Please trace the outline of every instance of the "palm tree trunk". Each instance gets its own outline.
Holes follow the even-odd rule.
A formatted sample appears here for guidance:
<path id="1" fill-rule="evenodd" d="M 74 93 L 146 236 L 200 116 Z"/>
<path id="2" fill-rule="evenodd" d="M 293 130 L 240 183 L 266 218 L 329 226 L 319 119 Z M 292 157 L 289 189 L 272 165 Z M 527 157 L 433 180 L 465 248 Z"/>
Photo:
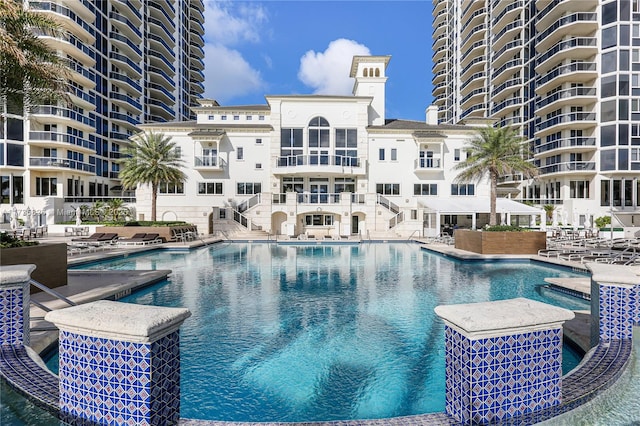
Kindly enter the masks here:
<path id="1" fill-rule="evenodd" d="M 497 223 L 496 212 L 497 184 L 497 174 L 490 171 L 490 212 L 489 225 L 494 227 Z"/>
<path id="2" fill-rule="evenodd" d="M 155 222 L 156 220 L 156 210 L 157 194 L 157 190 L 158 184 L 154 182 L 153 184 L 152 182 L 152 195 L 151 199 L 152 203 L 151 210 L 151 220 Z"/>

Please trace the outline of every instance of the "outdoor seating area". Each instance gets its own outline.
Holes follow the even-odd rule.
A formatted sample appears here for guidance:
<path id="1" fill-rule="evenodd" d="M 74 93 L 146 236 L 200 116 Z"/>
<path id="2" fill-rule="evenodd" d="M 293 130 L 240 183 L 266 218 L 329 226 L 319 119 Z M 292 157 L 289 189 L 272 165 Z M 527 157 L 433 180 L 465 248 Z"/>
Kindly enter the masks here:
<path id="1" fill-rule="evenodd" d="M 560 260 L 579 262 L 584 264 L 591 262 L 624 265 L 640 265 L 640 238 L 624 238 L 610 239 L 599 237 L 588 237 L 576 238 L 565 235 L 552 236 L 547 239 L 547 249 L 537 251 L 538 255 L 549 258 L 556 258 Z"/>
<path id="2" fill-rule="evenodd" d="M 23 240 L 30 240 L 36 238 L 42 238 L 48 236 L 48 228 L 45 224 L 41 226 L 31 227 L 21 227 L 13 229 L 3 231 L 16 238 Z"/>
<path id="3" fill-rule="evenodd" d="M 161 244 L 163 241 L 158 233 L 136 233 L 130 238 L 126 238 L 118 239 L 117 243 L 119 246 L 134 245 L 142 245 Z"/>
<path id="4" fill-rule="evenodd" d="M 198 238 L 197 226 L 186 226 L 184 227 L 176 227 L 171 230 L 171 241 L 176 242 L 187 242 L 192 241 Z"/>

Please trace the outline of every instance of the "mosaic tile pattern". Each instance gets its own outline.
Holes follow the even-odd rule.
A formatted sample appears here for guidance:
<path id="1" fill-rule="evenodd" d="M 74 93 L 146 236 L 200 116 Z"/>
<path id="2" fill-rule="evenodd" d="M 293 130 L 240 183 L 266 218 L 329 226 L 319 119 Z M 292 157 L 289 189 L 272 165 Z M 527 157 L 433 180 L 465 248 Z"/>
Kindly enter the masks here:
<path id="1" fill-rule="evenodd" d="M 144 425 L 175 424 L 179 417 L 179 400 L 180 396 L 179 383 L 179 335 L 176 331 L 152 344 L 125 342 L 61 331 L 59 345 L 60 408 L 63 419 L 76 424 L 75 418 L 85 419 L 91 422 L 107 424 L 123 424 Z"/>
<path id="2" fill-rule="evenodd" d="M 24 344 L 28 345 L 28 339 L 29 333 L 25 329 L 25 324 L 29 325 L 29 312 L 23 308 L 28 304 L 28 300 L 25 300 L 25 292 L 22 285 L 19 287 L 3 287 L 0 291 L 0 345 L 20 345 Z"/>
<path id="3" fill-rule="evenodd" d="M 640 306 L 637 299 L 638 293 L 638 286 L 631 288 L 608 285 L 600 283 L 599 288 L 599 336 L 601 341 L 607 341 L 619 339 L 631 339 L 632 335 L 634 322 L 637 323 L 638 319 L 638 310 Z"/>
<path id="4" fill-rule="evenodd" d="M 486 423 L 498 421 L 523 414 L 541 410 L 561 404 L 562 328 L 533 331 L 510 336 L 502 336 L 471 340 L 447 326 L 445 333 L 446 347 L 446 412 L 462 422 Z"/>

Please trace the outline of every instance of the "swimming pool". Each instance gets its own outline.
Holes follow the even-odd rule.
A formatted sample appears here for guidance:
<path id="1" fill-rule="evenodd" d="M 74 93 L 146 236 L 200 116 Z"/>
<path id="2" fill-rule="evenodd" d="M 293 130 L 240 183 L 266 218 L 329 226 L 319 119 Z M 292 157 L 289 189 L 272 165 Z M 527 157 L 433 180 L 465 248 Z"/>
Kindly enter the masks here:
<path id="1" fill-rule="evenodd" d="M 224 244 L 189 252 L 161 252 L 82 267 L 93 269 L 173 269 L 170 281 L 142 291 L 123 300 L 136 303 L 188 307 L 194 315 L 181 328 L 182 371 L 182 417 L 189 418 L 246 421 L 302 421 L 386 417 L 444 411 L 444 326 L 432 311 L 436 305 L 504 299 L 521 296 L 573 309 L 589 309 L 586 302 L 558 294 L 538 291 L 545 278 L 578 276 L 570 271 L 526 262 L 459 262 L 420 249 L 417 244 L 324 245 Z M 565 364 L 566 372 L 578 361 L 574 358 Z"/>

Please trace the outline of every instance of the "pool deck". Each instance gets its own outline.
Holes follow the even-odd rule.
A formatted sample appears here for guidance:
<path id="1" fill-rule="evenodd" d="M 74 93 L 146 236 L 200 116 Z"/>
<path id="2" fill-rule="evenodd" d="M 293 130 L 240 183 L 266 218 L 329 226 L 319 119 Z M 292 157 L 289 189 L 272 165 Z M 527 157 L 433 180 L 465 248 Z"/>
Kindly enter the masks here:
<path id="1" fill-rule="evenodd" d="M 117 300 L 134 290 L 164 280 L 171 274 L 171 270 L 143 271 L 111 271 L 69 270 L 68 285 L 54 289 L 77 304 L 102 299 Z M 534 417 L 520 419 L 528 425 L 568 410 L 593 397 L 600 389 L 613 383 L 626 362 L 630 351 L 630 346 L 623 342 L 617 345 L 598 347 L 597 351 L 588 353 L 583 364 L 599 362 L 598 376 L 588 375 L 589 368 L 578 368 L 565 377 L 567 384 L 564 395 L 566 403 L 546 413 L 539 413 Z M 567 267 L 580 272 L 588 272 L 583 264 L 537 256 L 515 255 L 481 255 L 464 251 L 442 244 L 430 244 L 417 240 L 423 248 L 443 255 L 464 260 L 490 261 L 511 260 L 535 261 Z M 69 257 L 69 266 L 75 266 L 106 259 L 127 256 L 155 249 L 186 250 L 220 242 L 216 237 L 200 241 L 159 245 L 143 247 L 130 247 Z M 302 425 L 456 425 L 445 413 L 430 414 L 391 419 L 296 423 Z M 565 333 L 581 347 L 588 348 L 590 325 L 590 316 L 588 312 L 578 312 L 575 319 L 565 323 Z M 53 330 L 32 331 L 30 348 L 40 354 L 56 342 L 58 332 Z M 554 279 L 550 284 L 576 291 L 584 291 L 590 284 L 590 277 L 574 279 Z M 57 310 L 67 305 L 42 292 L 31 296 L 35 300 Z M 252 424 L 181 419 L 180 424 L 184 426 L 217 425 L 248 425 Z M 10 360 L 14 362 L 19 359 L 28 362 L 26 354 L 3 351 L 0 361 L 3 365 Z M 31 318 L 42 317 L 44 312 L 40 308 L 31 307 Z M 44 328 L 49 327 L 45 321 L 39 321 L 33 326 Z M 263 426 L 286 424 L 286 423 L 259 423 Z M 33 371 L 35 365 L 27 365 L 24 369 Z M 41 405 L 56 409 L 42 400 Z M 606 369 L 612 374 L 602 374 Z M 609 366 L 603 369 L 603 362 Z"/>

